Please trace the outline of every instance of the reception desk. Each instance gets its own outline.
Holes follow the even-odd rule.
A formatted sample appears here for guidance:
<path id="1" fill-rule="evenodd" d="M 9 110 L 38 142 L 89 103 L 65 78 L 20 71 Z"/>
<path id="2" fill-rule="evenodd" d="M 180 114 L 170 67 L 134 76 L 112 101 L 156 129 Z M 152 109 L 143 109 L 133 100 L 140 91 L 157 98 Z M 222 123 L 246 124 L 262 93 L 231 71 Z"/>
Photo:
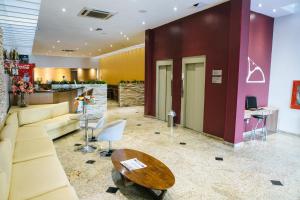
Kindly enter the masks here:
<path id="1" fill-rule="evenodd" d="M 73 113 L 76 111 L 76 107 L 74 105 L 75 98 L 79 95 L 83 93 L 84 89 L 84 87 L 79 87 L 77 88 L 64 89 L 48 90 L 40 90 L 36 91 L 32 94 L 28 95 L 25 96 L 25 100 L 28 105 L 32 105 L 49 104 L 64 102 L 68 101 L 69 103 L 70 108 L 69 108 L 71 113 Z M 18 100 L 19 96 L 16 96 L 11 93 L 10 94 L 10 105 L 13 106 L 18 104 Z"/>

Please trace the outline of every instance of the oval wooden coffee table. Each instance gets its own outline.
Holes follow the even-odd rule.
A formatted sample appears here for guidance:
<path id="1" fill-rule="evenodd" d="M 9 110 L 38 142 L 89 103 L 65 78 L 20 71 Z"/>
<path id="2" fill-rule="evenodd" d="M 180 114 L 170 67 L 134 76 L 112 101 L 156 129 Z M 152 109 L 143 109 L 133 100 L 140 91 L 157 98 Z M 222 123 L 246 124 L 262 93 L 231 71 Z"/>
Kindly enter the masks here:
<path id="1" fill-rule="evenodd" d="M 128 149 L 120 149 L 114 151 L 111 157 L 114 166 L 117 171 L 126 179 L 138 185 L 142 186 L 151 190 L 160 190 L 161 192 L 159 196 L 156 197 L 159 199 L 163 199 L 167 190 L 168 189 L 173 186 L 175 182 L 175 178 L 173 174 L 170 170 L 165 164 L 153 157 L 149 155 L 139 151 Z M 120 162 L 126 160 L 131 159 L 136 158 L 148 166 L 144 168 L 131 171 L 127 170 Z"/>

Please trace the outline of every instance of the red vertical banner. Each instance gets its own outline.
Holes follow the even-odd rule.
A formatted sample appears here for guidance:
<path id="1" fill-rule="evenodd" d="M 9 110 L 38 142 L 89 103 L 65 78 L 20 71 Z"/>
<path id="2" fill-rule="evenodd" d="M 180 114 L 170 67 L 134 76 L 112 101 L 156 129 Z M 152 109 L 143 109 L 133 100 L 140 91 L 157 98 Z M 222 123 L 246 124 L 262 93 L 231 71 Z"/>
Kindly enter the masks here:
<path id="1" fill-rule="evenodd" d="M 32 82 L 30 83 L 34 84 L 34 70 L 35 64 L 18 64 L 18 76 L 23 79 L 23 80 L 27 82 Z"/>

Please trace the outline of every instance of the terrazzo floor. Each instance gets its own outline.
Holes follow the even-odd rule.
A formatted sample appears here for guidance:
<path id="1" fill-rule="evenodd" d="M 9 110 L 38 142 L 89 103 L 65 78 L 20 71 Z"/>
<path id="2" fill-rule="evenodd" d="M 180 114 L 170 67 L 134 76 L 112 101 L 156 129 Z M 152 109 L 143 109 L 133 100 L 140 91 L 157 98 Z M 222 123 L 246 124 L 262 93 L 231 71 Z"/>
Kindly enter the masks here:
<path id="1" fill-rule="evenodd" d="M 247 141 L 243 146 L 235 149 L 217 140 L 181 127 L 175 127 L 172 132 L 165 122 L 143 117 L 143 107 L 130 107 L 120 108 L 110 101 L 107 116 L 108 121 L 119 119 L 127 119 L 127 126 L 122 140 L 113 143 L 113 148 L 129 148 L 139 150 L 154 156 L 166 164 L 174 174 L 176 179 L 175 185 L 168 191 L 165 197 L 166 200 L 233 199 L 243 199 L 300 200 L 300 137 L 278 133 L 269 136 L 266 142 L 259 139 Z M 154 198 L 148 191 L 135 185 L 124 187 L 121 182 L 120 177 L 114 170 L 110 158 L 100 157 L 98 152 L 86 154 L 75 152 L 75 144 L 79 143 L 83 144 L 83 131 L 77 131 L 55 141 L 57 153 L 69 179 L 81 200 L 121 200 L 125 199 L 136 200 L 144 199 L 149 200 Z M 107 193 L 108 187 L 120 187 L 116 194 Z M 98 148 L 104 149 L 108 146 L 106 142 L 94 143 Z M 283 186 L 273 186 L 270 180 L 280 180 Z M 95 164 L 86 164 L 87 160 L 94 160 Z M 222 157 L 224 161 L 218 161 L 214 157 Z M 179 145 L 183 141 L 187 145 Z"/>

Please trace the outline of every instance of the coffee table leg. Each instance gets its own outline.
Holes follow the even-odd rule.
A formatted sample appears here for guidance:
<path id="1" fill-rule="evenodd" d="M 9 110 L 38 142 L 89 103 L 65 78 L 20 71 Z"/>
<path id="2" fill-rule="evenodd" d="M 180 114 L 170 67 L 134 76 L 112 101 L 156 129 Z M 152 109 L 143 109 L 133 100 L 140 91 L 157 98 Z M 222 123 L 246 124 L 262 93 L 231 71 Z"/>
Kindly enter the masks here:
<path id="1" fill-rule="evenodd" d="M 125 187 L 133 184 L 132 182 L 127 179 L 120 173 L 122 181 L 122 182 Z"/>
<path id="2" fill-rule="evenodd" d="M 160 194 L 158 196 L 157 193 L 150 189 L 148 191 L 152 194 L 155 200 L 163 200 L 167 191 L 168 190 L 161 190 Z"/>
<path id="3" fill-rule="evenodd" d="M 121 177 L 123 185 L 125 186 L 125 177 L 120 173 L 119 173 Z"/>
<path id="4" fill-rule="evenodd" d="M 167 191 L 168 190 L 162 190 L 159 196 L 157 196 L 157 198 L 158 200 L 162 200 L 164 198 Z"/>

